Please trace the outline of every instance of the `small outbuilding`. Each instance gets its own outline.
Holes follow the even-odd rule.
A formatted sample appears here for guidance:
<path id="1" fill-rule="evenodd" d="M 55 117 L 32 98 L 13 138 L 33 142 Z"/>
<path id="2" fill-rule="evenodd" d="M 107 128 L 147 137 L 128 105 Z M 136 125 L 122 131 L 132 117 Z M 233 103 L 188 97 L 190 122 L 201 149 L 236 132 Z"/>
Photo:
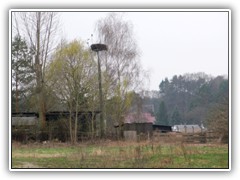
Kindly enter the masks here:
<path id="1" fill-rule="evenodd" d="M 128 123 L 124 124 L 124 136 L 125 140 L 132 140 L 147 139 L 151 137 L 152 136 L 153 128 L 152 123 L 151 123 L 145 122 L 147 123 Z"/>
<path id="2" fill-rule="evenodd" d="M 199 126 L 200 125 L 175 125 L 172 127 L 173 131 L 177 132 L 188 133 L 196 133 L 203 132 L 204 130 L 204 128 Z"/>
<path id="3" fill-rule="evenodd" d="M 139 113 L 133 112 L 128 114 L 127 114 L 124 119 L 124 123 L 123 127 L 124 131 L 123 133 L 125 141 L 126 140 L 138 140 L 149 139 L 151 136 L 152 138 L 153 128 L 153 123 L 155 122 L 155 118 L 151 113 L 147 112 L 141 112 Z"/>

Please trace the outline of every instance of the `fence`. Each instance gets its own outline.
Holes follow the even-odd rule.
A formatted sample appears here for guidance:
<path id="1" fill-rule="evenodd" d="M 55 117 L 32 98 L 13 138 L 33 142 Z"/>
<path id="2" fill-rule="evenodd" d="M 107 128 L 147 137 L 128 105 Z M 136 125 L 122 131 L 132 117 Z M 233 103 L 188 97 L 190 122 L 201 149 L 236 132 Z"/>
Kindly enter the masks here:
<path id="1" fill-rule="evenodd" d="M 162 133 L 156 130 L 151 133 L 150 132 L 142 133 L 137 133 L 137 131 L 124 131 L 124 140 L 136 141 L 149 140 L 156 142 L 167 143 L 174 143 L 178 142 L 191 143 L 228 143 L 228 135 L 227 137 L 208 131 L 209 132 L 191 133 L 184 133 L 174 132 Z M 49 141 L 57 140 L 63 142 L 70 141 L 69 133 L 68 129 L 58 126 L 53 128 L 48 128 L 44 131 L 39 131 L 39 128 L 36 126 L 17 126 L 19 127 L 12 126 L 12 140 L 24 142 L 42 140 L 51 140 Z M 78 131 L 78 142 L 84 141 L 95 140 L 100 140 L 99 131 L 89 132 Z M 105 137 L 106 139 L 115 140 L 119 140 L 118 133 L 114 132 L 108 132 Z"/>
<path id="2" fill-rule="evenodd" d="M 225 143 L 220 136 L 213 132 L 192 133 L 179 133 L 175 132 L 165 133 L 160 133 L 155 131 L 153 134 L 152 140 L 155 142 L 172 143 L 180 142 L 183 143 L 193 143 L 191 144 L 197 143 L 195 144 L 202 143 Z"/>

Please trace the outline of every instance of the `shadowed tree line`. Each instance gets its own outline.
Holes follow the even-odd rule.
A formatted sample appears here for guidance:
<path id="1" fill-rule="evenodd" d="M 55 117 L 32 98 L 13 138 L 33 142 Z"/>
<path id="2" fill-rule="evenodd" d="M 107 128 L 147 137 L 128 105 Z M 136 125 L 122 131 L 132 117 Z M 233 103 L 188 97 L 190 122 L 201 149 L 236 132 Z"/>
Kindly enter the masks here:
<path id="1" fill-rule="evenodd" d="M 166 78 L 160 82 L 159 89 L 160 97 L 156 99 L 152 98 L 147 100 L 155 104 L 155 113 L 156 119 L 158 124 L 166 125 L 193 124 L 203 125 L 209 130 L 213 130 L 214 132 L 226 134 L 228 135 L 229 123 L 229 82 L 227 77 L 221 76 L 213 77 L 204 73 L 194 73 L 192 74 L 176 75 L 171 79 Z"/>

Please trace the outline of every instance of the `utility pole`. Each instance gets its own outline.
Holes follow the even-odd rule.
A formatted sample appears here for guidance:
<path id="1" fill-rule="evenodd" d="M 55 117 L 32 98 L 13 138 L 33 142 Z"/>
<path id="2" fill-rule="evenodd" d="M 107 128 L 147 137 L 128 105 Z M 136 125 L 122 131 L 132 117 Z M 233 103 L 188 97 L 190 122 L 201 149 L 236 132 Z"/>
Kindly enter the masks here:
<path id="1" fill-rule="evenodd" d="M 98 61 L 98 74 L 99 90 L 99 98 L 100 112 L 101 110 L 100 117 L 100 130 L 101 138 L 105 137 L 104 136 L 104 120 L 103 103 L 103 97 L 102 90 L 101 69 L 101 63 L 99 55 L 99 51 L 103 51 L 103 50 L 107 51 L 107 46 L 104 44 L 92 44 L 91 47 L 91 49 L 97 53 Z"/>

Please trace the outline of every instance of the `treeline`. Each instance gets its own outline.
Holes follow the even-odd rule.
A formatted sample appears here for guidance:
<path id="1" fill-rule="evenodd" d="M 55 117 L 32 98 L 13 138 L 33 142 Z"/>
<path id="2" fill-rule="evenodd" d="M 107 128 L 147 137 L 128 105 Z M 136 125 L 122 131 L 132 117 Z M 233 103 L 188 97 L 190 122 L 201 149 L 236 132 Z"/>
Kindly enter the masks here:
<path id="1" fill-rule="evenodd" d="M 224 118 L 228 125 L 228 112 L 229 86 L 229 82 L 227 77 L 221 76 L 213 77 L 209 75 L 202 73 L 192 73 L 194 74 L 175 75 L 170 79 L 166 78 L 160 83 L 159 88 L 160 98 L 152 98 L 147 101 L 151 101 L 155 106 L 155 114 L 158 124 L 169 125 L 190 124 L 194 124 L 203 125 L 210 128 L 209 126 L 216 122 L 215 125 L 220 119 Z"/>

